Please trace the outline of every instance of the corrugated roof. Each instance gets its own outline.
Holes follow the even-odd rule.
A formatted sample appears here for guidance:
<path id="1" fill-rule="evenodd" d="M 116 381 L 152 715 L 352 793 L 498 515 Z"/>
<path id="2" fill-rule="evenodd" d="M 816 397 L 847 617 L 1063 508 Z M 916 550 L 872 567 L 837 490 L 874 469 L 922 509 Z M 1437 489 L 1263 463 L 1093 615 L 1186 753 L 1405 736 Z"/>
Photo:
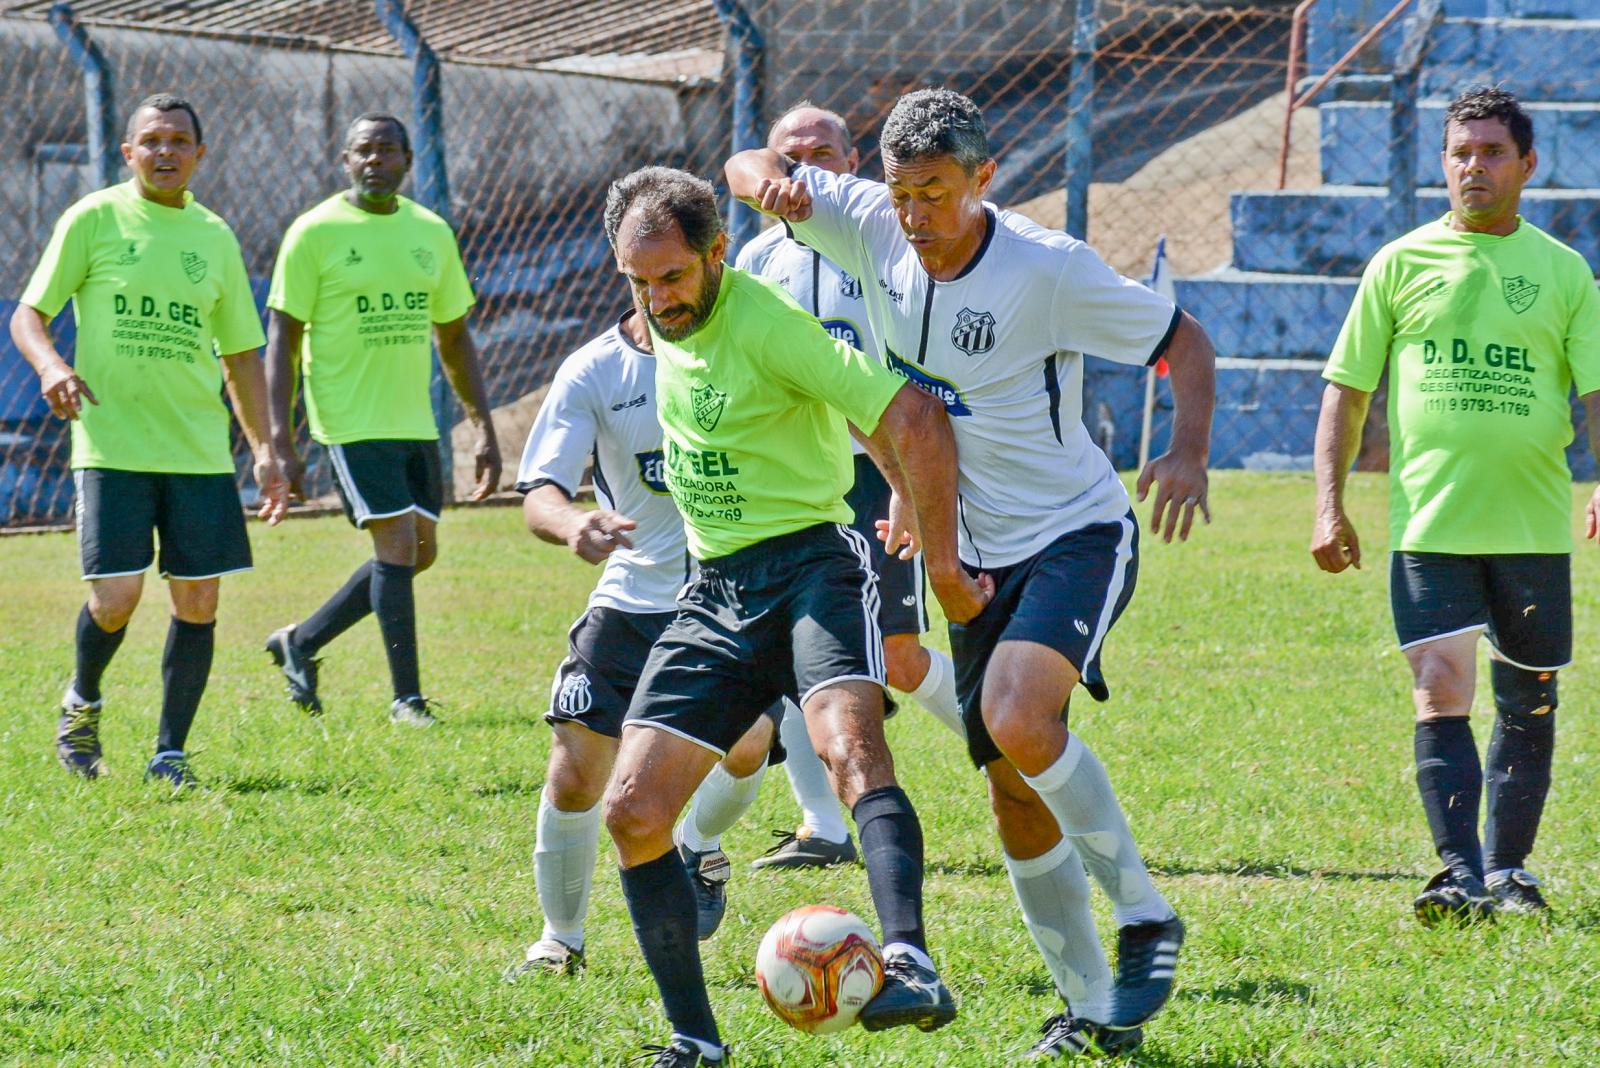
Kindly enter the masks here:
<path id="1" fill-rule="evenodd" d="M 413 0 L 405 5 L 426 40 L 440 57 L 460 61 L 527 66 L 584 56 L 642 56 L 721 52 L 723 30 L 710 0 L 653 0 L 648 5 L 632 0 Z M 71 6 L 85 24 L 173 31 L 196 35 L 254 39 L 398 55 L 401 49 L 381 23 L 370 0 L 77 0 Z M 45 19 L 53 0 L 0 0 L 0 15 Z"/>

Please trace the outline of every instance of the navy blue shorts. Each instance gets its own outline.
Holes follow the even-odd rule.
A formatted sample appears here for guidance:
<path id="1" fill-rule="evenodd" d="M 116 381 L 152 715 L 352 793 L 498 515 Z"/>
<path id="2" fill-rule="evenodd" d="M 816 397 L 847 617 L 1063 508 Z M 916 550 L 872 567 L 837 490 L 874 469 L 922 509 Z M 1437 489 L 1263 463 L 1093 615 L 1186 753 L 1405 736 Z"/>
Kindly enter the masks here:
<path id="1" fill-rule="evenodd" d="M 1106 701 L 1110 693 L 1099 668 L 1102 643 L 1132 597 L 1138 570 L 1138 524 L 1131 511 L 1115 523 L 1096 524 L 1067 533 L 1030 558 L 1000 568 L 966 568 L 972 574 L 986 571 L 997 584 L 994 598 L 980 615 L 966 624 L 949 624 L 949 635 L 970 758 L 981 768 L 1002 756 L 983 723 L 981 700 L 985 673 L 990 656 L 1001 641 L 1029 641 L 1044 645 L 1063 655 L 1080 673 L 1082 684 L 1097 701 Z"/>
<path id="2" fill-rule="evenodd" d="M 1391 554 L 1390 596 L 1397 637 L 1402 649 L 1469 631 L 1485 631 L 1497 658 L 1527 670 L 1554 671 L 1571 664 L 1572 630 L 1570 554 L 1496 554 L 1474 555 L 1398 551 Z"/>
<path id="3" fill-rule="evenodd" d="M 876 522 L 887 517 L 892 489 L 870 457 L 858 454 L 855 458 L 855 482 L 845 499 L 856 515 L 851 527 L 862 535 L 870 549 L 871 564 L 878 577 L 880 603 L 879 620 L 883 635 L 920 634 L 929 628 L 926 609 L 923 559 L 920 553 L 908 561 L 886 552 L 877 535 Z"/>
<path id="4" fill-rule="evenodd" d="M 414 512 L 436 522 L 444 504 L 444 490 L 439 443 L 435 440 L 367 440 L 327 446 L 334 473 L 335 484 L 349 522 L 362 529 L 368 522 Z"/>
<path id="5" fill-rule="evenodd" d="M 158 559 L 156 545 L 159 536 L 159 570 L 163 577 L 182 580 L 202 580 L 251 569 L 252 561 L 243 508 L 234 476 L 227 474 L 174 474 L 105 469 L 80 469 L 74 472 L 76 491 L 75 508 L 82 578 L 95 579 L 144 573 Z"/>

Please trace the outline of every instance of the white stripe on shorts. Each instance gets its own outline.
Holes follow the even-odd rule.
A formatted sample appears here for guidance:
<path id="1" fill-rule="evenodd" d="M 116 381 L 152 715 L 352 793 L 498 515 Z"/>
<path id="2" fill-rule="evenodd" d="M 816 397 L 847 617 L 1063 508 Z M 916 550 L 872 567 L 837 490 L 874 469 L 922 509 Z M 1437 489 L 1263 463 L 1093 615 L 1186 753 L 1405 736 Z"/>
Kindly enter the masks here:
<path id="1" fill-rule="evenodd" d="M 341 484 L 354 510 L 356 523 L 359 527 L 371 517 L 371 510 L 361 495 L 349 470 L 342 445 L 332 444 L 327 447 L 334 469 L 335 476 Z"/>
<path id="2" fill-rule="evenodd" d="M 1116 604 L 1120 597 L 1125 584 L 1127 567 L 1132 558 L 1132 541 L 1134 533 L 1134 521 L 1125 515 L 1119 521 L 1122 527 L 1122 534 L 1117 547 L 1114 568 L 1108 584 L 1105 598 L 1081 670 L 1087 671 L 1088 665 L 1093 663 L 1103 640 L 1111 625 Z"/>
<path id="3" fill-rule="evenodd" d="M 870 549 L 862 535 L 847 525 L 836 523 L 836 528 L 854 552 L 865 576 L 862 589 L 862 603 L 867 641 L 866 662 L 874 680 L 886 685 L 886 670 L 884 661 L 883 640 L 879 621 L 880 601 L 876 574 L 872 567 Z"/>

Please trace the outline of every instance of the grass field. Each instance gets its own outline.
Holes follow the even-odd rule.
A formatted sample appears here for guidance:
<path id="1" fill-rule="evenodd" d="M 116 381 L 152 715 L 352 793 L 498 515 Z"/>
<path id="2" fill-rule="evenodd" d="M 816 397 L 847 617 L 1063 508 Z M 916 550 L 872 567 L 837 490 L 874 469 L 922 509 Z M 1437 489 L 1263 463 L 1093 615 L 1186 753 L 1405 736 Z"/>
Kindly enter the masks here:
<path id="1" fill-rule="evenodd" d="M 585 976 L 509 987 L 499 977 L 539 929 L 530 851 L 549 733 L 540 720 L 551 675 L 595 572 L 522 532 L 516 511 L 490 508 L 447 516 L 440 564 L 418 584 L 425 688 L 444 702 L 444 724 L 427 733 L 389 727 L 382 653 L 369 621 L 331 648 L 323 672 L 327 716 L 310 721 L 288 704 L 259 643 L 268 630 L 304 614 L 364 557 L 362 540 L 335 518 L 253 530 L 258 571 L 225 581 L 215 673 L 190 744 L 204 789 L 173 797 L 139 781 L 153 741 L 166 613 L 155 586 L 106 682 L 105 744 L 113 775 L 90 785 L 67 779 L 50 755 L 55 703 L 70 674 L 71 621 L 83 596 L 69 535 L 0 538 L 0 1063 L 615 1065 L 668 1032 L 627 922 L 608 846 L 601 849 Z M 1178 990 L 1135 1063 L 1195 1066 L 1600 1064 L 1600 682 L 1590 668 L 1600 643 L 1600 552 L 1583 548 L 1575 568 L 1579 665 L 1565 674 L 1555 786 L 1534 868 L 1548 880 L 1553 923 L 1507 918 L 1491 929 L 1422 931 L 1408 909 L 1433 860 L 1412 777 L 1408 677 L 1388 626 L 1380 480 L 1356 477 L 1351 496 L 1370 559 L 1364 572 L 1333 578 L 1317 573 L 1306 554 L 1312 488 L 1307 476 L 1220 474 L 1213 483 L 1216 523 L 1183 548 L 1145 542 L 1138 596 L 1106 647 L 1112 703 L 1075 702 L 1073 723 L 1109 767 L 1158 882 L 1190 923 Z M 713 1001 L 740 1066 L 1011 1064 L 1058 1001 L 1017 914 L 986 811 L 981 781 L 949 735 L 911 707 L 889 726 L 902 780 L 921 811 L 927 839 L 928 909 L 934 953 L 962 1002 L 962 1017 L 944 1032 L 810 1038 L 785 1028 L 764 1008 L 750 973 L 759 935 L 786 908 L 829 901 L 872 915 L 860 868 L 801 875 L 754 873 L 743 867 L 794 814 L 779 776 L 724 843 L 736 862 L 727 922 L 705 951 Z"/>

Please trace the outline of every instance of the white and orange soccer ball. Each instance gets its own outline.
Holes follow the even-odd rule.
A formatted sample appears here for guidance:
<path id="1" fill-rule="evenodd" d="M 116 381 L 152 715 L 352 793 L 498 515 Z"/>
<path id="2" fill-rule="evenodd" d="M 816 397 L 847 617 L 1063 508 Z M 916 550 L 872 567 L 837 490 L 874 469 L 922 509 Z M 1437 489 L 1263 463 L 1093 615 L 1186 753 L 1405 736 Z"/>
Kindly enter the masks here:
<path id="1" fill-rule="evenodd" d="M 814 905 L 797 908 L 780 918 L 764 936 L 756 957 L 756 980 L 772 1011 L 797 1030 L 817 1034 L 836 1033 L 854 1024 L 862 1008 L 879 992 L 883 981 L 882 953 L 870 929 L 860 918 L 845 910 L 830 906 Z"/>

